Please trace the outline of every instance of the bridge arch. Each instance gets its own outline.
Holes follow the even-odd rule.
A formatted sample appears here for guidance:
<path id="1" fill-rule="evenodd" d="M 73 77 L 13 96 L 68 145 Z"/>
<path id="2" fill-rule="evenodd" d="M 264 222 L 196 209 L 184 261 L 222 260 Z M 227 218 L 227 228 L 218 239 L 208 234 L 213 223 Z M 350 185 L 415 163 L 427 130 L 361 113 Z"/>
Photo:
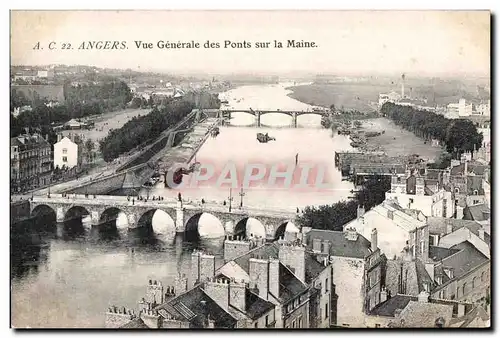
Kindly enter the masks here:
<path id="1" fill-rule="evenodd" d="M 81 219 L 91 215 L 90 214 L 90 213 L 85 207 L 81 206 L 72 206 L 65 212 L 64 217 L 64 221 L 68 221 L 76 219 Z"/>
<path id="2" fill-rule="evenodd" d="M 109 207 L 104 210 L 101 214 L 99 218 L 99 225 L 100 229 L 103 225 L 107 228 L 113 228 L 117 230 L 127 230 L 129 226 L 128 216 L 122 209 L 115 207 Z"/>
<path id="3" fill-rule="evenodd" d="M 255 218 L 251 217 L 247 217 L 240 220 L 236 225 L 234 229 L 234 235 L 238 236 L 242 236 L 245 238 L 259 237 L 266 238 L 266 228 L 262 222 Z"/>
<path id="4" fill-rule="evenodd" d="M 201 237 L 208 238 L 219 238 L 225 236 L 225 228 L 221 220 L 217 217 L 210 213 L 204 212 L 199 212 L 190 217 L 187 222 L 185 228 L 185 236 L 186 240 L 191 241 L 195 241 Z"/>
<path id="5" fill-rule="evenodd" d="M 31 212 L 31 216 L 35 218 L 34 222 L 35 222 L 37 230 L 43 232 L 48 232 L 52 233 L 57 231 L 57 213 L 55 209 L 50 206 L 43 204 L 35 206 Z"/>
<path id="6" fill-rule="evenodd" d="M 275 231 L 274 238 L 276 240 L 281 238 L 285 236 L 285 232 L 300 232 L 299 228 L 291 221 L 293 220 L 287 220 L 282 223 L 277 227 Z"/>
<path id="7" fill-rule="evenodd" d="M 153 235 L 162 237 L 165 236 L 170 237 L 175 236 L 176 229 L 174 217 L 164 210 L 158 209 L 149 209 L 140 216 L 137 221 L 137 227 L 147 229 L 147 232 Z"/>

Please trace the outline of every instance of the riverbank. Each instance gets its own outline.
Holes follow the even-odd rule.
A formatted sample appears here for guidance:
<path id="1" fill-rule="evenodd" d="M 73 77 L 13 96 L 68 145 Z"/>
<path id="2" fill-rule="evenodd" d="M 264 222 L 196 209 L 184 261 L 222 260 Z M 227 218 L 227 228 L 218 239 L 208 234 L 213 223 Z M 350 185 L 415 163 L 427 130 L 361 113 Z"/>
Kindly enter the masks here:
<path id="1" fill-rule="evenodd" d="M 376 107 L 371 103 L 378 102 L 379 93 L 390 92 L 394 88 L 383 85 L 373 85 L 369 83 L 343 83 L 317 84 L 313 84 L 293 86 L 286 88 L 292 92 L 288 96 L 306 104 L 320 106 L 328 108 L 332 105 L 340 109 L 355 110 L 365 113 L 376 111 Z"/>
<path id="2" fill-rule="evenodd" d="M 418 154 L 421 158 L 429 160 L 435 160 L 442 152 L 442 147 L 433 147 L 431 144 L 416 136 L 412 133 L 403 129 L 387 118 L 378 118 L 374 119 L 362 120 L 362 124 L 360 130 L 367 132 L 386 132 L 378 136 L 367 138 L 367 147 L 383 151 L 390 157 L 402 156 L 414 154 Z"/>

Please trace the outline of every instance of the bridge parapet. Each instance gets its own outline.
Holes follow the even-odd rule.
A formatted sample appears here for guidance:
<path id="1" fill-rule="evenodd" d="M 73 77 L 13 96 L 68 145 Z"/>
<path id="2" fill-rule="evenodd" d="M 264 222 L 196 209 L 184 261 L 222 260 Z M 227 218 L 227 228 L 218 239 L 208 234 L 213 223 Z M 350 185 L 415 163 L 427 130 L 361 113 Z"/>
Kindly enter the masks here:
<path id="1" fill-rule="evenodd" d="M 203 203 L 196 201 L 186 201 L 180 202 L 174 198 L 166 198 L 162 200 L 139 200 L 126 196 L 92 195 L 70 194 L 52 194 L 49 196 L 34 196 L 30 203 L 31 213 L 37 206 L 47 205 L 55 211 L 58 223 L 64 221 L 67 211 L 73 207 L 83 207 L 89 212 L 93 225 L 98 225 L 102 220 L 102 216 L 108 209 L 116 208 L 125 213 L 129 222 L 129 227 L 134 228 L 138 226 L 138 222 L 145 213 L 151 210 L 160 210 L 166 212 L 173 220 L 176 225 L 177 232 L 183 232 L 189 220 L 194 216 L 201 213 L 210 213 L 221 221 L 223 226 L 229 222 L 236 224 L 245 218 L 255 218 L 263 224 L 268 238 L 273 238 L 278 228 L 285 223 L 295 219 L 296 213 L 289 210 L 274 210 L 252 207 L 234 207 L 229 213 L 229 206 L 213 202 Z"/>

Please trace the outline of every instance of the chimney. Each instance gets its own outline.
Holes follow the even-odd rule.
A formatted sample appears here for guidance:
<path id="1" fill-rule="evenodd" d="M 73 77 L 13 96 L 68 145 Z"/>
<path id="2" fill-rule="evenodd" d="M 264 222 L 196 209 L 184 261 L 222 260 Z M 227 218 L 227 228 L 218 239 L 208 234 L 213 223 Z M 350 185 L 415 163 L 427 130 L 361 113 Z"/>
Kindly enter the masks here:
<path id="1" fill-rule="evenodd" d="M 62 134 L 58 133 L 57 136 L 57 142 L 60 142 L 62 138 Z"/>
<path id="2" fill-rule="evenodd" d="M 321 249 L 322 242 L 320 238 L 314 238 L 313 241 L 313 251 L 315 252 L 319 252 L 323 251 Z"/>
<path id="3" fill-rule="evenodd" d="M 268 278 L 269 278 L 268 274 L 269 270 L 268 266 L 269 262 L 265 260 L 260 257 L 253 257 L 249 259 L 249 267 L 250 287 L 253 288 L 255 287 L 258 291 L 258 296 L 267 301 L 268 297 L 268 287 L 269 283 Z"/>
<path id="4" fill-rule="evenodd" d="M 387 291 L 385 287 L 381 290 L 380 297 L 380 303 L 384 303 L 387 299 Z"/>
<path id="5" fill-rule="evenodd" d="M 229 286 L 229 304 L 243 312 L 246 312 L 246 288 L 245 284 L 243 280 L 240 282 L 236 282 L 235 280 L 231 280 Z"/>
<path id="6" fill-rule="evenodd" d="M 374 228 L 371 233 L 371 248 L 372 252 L 375 252 L 377 250 L 378 246 L 377 230 L 378 229 Z"/>
<path id="7" fill-rule="evenodd" d="M 164 300 L 164 293 L 162 283 L 156 280 L 149 280 L 149 283 L 147 287 L 146 294 L 146 299 L 147 303 L 152 304 L 162 304 Z"/>
<path id="8" fill-rule="evenodd" d="M 305 283 L 305 249 L 303 246 L 294 244 L 282 243 L 279 248 L 279 261 L 284 265 L 290 267 L 293 272 L 298 279 Z"/>
<path id="9" fill-rule="evenodd" d="M 346 227 L 344 230 L 344 234 L 347 240 L 352 241 L 357 241 L 358 237 L 358 233 L 357 233 L 355 228 L 351 227 Z"/>
<path id="10" fill-rule="evenodd" d="M 48 141 L 48 134 L 45 134 L 45 140 Z"/>
<path id="11" fill-rule="evenodd" d="M 445 220 L 446 226 L 446 234 L 449 234 L 453 232 L 453 224 L 451 219 L 446 218 Z"/>
<path id="12" fill-rule="evenodd" d="M 327 240 L 323 240 L 322 253 L 325 254 L 329 254 L 330 250 L 330 242 Z"/>
<path id="13" fill-rule="evenodd" d="M 418 302 L 425 303 L 429 302 L 429 293 L 425 292 L 427 291 L 422 291 L 418 296 Z"/>
<path id="14" fill-rule="evenodd" d="M 404 98 L 405 90 L 405 74 L 402 74 L 402 78 L 401 93 L 401 98 Z"/>
<path id="15" fill-rule="evenodd" d="M 279 284 L 280 286 L 279 277 L 279 266 L 280 262 L 278 259 L 270 258 L 269 259 L 269 263 L 268 288 L 268 292 L 274 296 L 276 298 L 280 297 L 279 296 Z"/>
<path id="16" fill-rule="evenodd" d="M 465 316 L 465 304 L 459 303 L 458 306 L 457 314 L 457 318 L 459 318 Z"/>
<path id="17" fill-rule="evenodd" d="M 364 216 L 365 212 L 365 210 L 364 206 L 360 205 L 358 205 L 357 212 L 357 217 L 358 219 Z"/>
<path id="18" fill-rule="evenodd" d="M 468 163 L 467 159 L 465 159 L 464 164 L 464 175 L 467 176 L 468 174 Z"/>
<path id="19" fill-rule="evenodd" d="M 223 309 L 227 312 L 229 308 L 229 281 L 212 277 L 204 283 L 203 289 L 208 296 L 213 300 Z"/>
<path id="20" fill-rule="evenodd" d="M 180 275 L 175 278 L 175 294 L 178 295 L 183 293 L 187 291 L 188 287 L 188 282 L 187 278 L 185 274 L 184 273 L 181 277 Z"/>
<path id="21" fill-rule="evenodd" d="M 485 240 L 484 238 L 485 230 L 482 228 L 478 230 L 478 235 L 480 239 L 484 241 Z"/>

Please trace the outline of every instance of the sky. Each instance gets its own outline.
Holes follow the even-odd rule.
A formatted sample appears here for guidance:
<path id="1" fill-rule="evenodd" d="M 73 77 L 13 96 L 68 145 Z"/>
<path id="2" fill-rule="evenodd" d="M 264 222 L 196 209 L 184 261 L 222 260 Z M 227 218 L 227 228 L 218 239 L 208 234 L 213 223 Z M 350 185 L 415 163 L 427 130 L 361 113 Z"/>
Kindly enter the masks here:
<path id="1" fill-rule="evenodd" d="M 145 71 L 151 70 L 178 73 L 204 72 L 209 73 L 268 73 L 273 74 L 297 72 L 346 74 L 392 74 L 401 73 L 425 75 L 447 75 L 464 74 L 490 76 L 490 12 L 484 11 L 252 11 L 156 11 L 11 11 L 11 65 L 77 64 Z M 197 41 L 202 46 L 207 40 L 224 44 L 225 40 L 251 43 L 253 48 L 183 49 L 159 49 L 157 44 L 159 40 L 177 42 Z M 78 50 L 83 41 L 124 41 L 128 49 L 120 50 Z M 316 42 L 317 48 L 286 48 L 287 40 Z M 283 42 L 284 48 L 255 48 L 255 42 L 268 42 L 274 47 L 274 40 Z M 154 49 L 136 49 L 135 41 L 153 43 Z M 62 43 L 71 44 L 73 50 L 61 50 Z M 49 42 L 54 42 L 57 49 L 49 50 Z M 33 49 L 38 42 L 43 49 Z"/>

